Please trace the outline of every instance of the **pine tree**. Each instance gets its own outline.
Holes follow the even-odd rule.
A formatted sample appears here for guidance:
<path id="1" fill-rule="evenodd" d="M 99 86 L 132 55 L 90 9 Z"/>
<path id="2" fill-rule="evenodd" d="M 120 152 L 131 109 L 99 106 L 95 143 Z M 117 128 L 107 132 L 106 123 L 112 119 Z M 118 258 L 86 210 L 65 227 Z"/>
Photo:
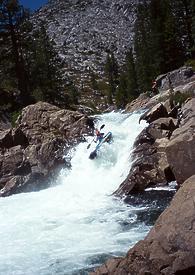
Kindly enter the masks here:
<path id="1" fill-rule="evenodd" d="M 116 92 L 116 98 L 115 96 L 116 104 L 117 108 L 124 108 L 125 106 L 128 102 L 128 91 L 127 78 L 125 73 L 123 73 L 125 72 L 121 73 L 119 80 L 119 84 Z"/>
<path id="2" fill-rule="evenodd" d="M 145 2 L 143 4 L 139 4 L 137 10 L 137 18 L 136 20 L 134 29 L 135 33 L 134 39 L 134 43 L 136 58 L 136 63 L 135 61 L 137 75 L 138 85 L 141 91 L 145 91 L 146 90 L 150 87 L 151 81 L 153 77 L 151 66 L 152 62 L 151 61 L 151 57 L 152 57 L 149 50 L 149 41 L 148 37 L 149 29 L 149 21 L 148 8 L 148 4 L 149 3 Z"/>
<path id="3" fill-rule="evenodd" d="M 18 2 L 17 0 L 2 0 L 0 3 L 0 78 L 0 88 L 14 94 L 18 91 L 18 95 L 16 96 L 17 102 L 11 104 L 13 108 L 19 109 L 22 107 L 39 100 L 43 100 L 54 104 L 68 107 L 69 102 L 74 103 L 78 102 L 78 92 L 72 83 L 70 86 L 65 85 L 65 80 L 62 75 L 62 64 L 54 48 L 54 44 L 50 40 L 43 25 L 42 25 L 34 30 L 33 26 L 28 19 L 28 14 Z M 69 91 L 69 96 L 65 93 L 65 89 Z"/>
<path id="4" fill-rule="evenodd" d="M 28 74 L 25 68 L 24 56 L 21 44 L 21 38 L 19 30 L 19 25 L 24 21 L 26 17 L 26 13 L 22 6 L 18 2 L 17 0 L 2 0 L 0 3 L 0 28 L 1 50 L 1 54 L 3 54 L 0 61 L 1 65 L 1 68 L 4 67 L 2 75 L 6 77 L 5 73 L 7 73 L 7 77 L 11 78 L 13 86 L 15 84 L 17 89 L 18 88 L 20 92 L 20 96 L 21 104 L 25 104 L 29 103 L 29 93 L 28 78 Z"/>
<path id="5" fill-rule="evenodd" d="M 112 98 L 116 93 L 116 87 L 118 83 L 118 65 L 113 52 L 109 53 L 108 53 L 105 67 L 105 71 L 108 81 L 109 85 L 108 96 L 108 103 L 112 104 L 113 102 Z"/>
<path id="6" fill-rule="evenodd" d="M 177 21 L 178 17 L 174 3 L 176 1 L 162 0 L 151 0 L 150 2 L 144 1 L 138 6 L 136 23 L 135 24 L 135 38 L 134 42 L 135 46 L 136 64 L 136 68 L 138 79 L 138 84 L 142 91 L 149 89 L 151 89 L 151 81 L 158 75 L 174 69 L 182 65 L 185 60 L 186 50 L 183 43 L 184 39 L 184 33 L 181 34 L 177 26 Z"/>
<path id="7" fill-rule="evenodd" d="M 179 67 L 183 65 L 185 59 L 185 55 L 184 53 L 185 51 L 183 47 L 181 38 L 177 31 L 176 22 L 176 20 L 172 11 L 171 5 L 171 1 L 167 0 L 163 2 L 164 4 L 165 17 L 164 28 L 164 32 L 163 34 L 164 38 L 162 46 L 163 46 L 164 50 L 164 65 L 161 72 L 165 72 L 170 71 Z"/>
<path id="8" fill-rule="evenodd" d="M 191 50 L 191 55 L 192 59 L 195 59 L 195 0 L 193 0 L 191 1 L 192 7 L 192 36 L 193 42 L 192 46 L 190 50 Z"/>
<path id="9" fill-rule="evenodd" d="M 48 35 L 47 35 L 45 27 L 41 25 L 40 29 L 36 30 L 32 35 L 32 41 L 28 45 L 28 50 L 31 54 L 29 56 L 30 60 L 28 60 L 29 67 L 30 73 L 30 79 L 31 85 L 35 98 L 44 100 L 45 101 L 59 105 L 61 99 L 63 99 L 62 78 L 61 70 L 60 65 L 57 54 L 55 51 L 54 47 L 49 39 Z"/>
<path id="10" fill-rule="evenodd" d="M 122 69 L 119 80 L 119 84 L 117 88 L 115 100 L 116 100 L 116 104 L 118 108 L 124 108 L 127 103 L 132 101 L 134 99 L 139 95 L 138 89 L 136 72 L 135 67 L 134 59 L 132 51 L 132 49 L 131 49 L 127 52 L 126 57 L 126 61 Z"/>
<path id="11" fill-rule="evenodd" d="M 177 32 L 182 39 L 182 43 L 185 50 L 185 56 L 188 57 L 190 56 L 190 49 L 192 48 L 193 44 L 192 28 L 193 18 L 193 0 L 173 0 L 175 1 L 171 1 L 171 5 L 175 19 L 176 19 L 177 25 L 176 23 Z"/>
<path id="12" fill-rule="evenodd" d="M 133 55 L 132 48 L 127 52 L 126 57 L 125 70 L 127 86 L 127 100 L 130 101 L 138 96 L 139 94 L 138 90 L 137 77 L 135 66 L 135 63 Z"/>
<path id="13" fill-rule="evenodd" d="M 96 77 L 96 76 L 92 70 L 90 73 L 90 79 L 91 85 L 93 90 L 96 91 L 99 89 L 98 84 Z"/>

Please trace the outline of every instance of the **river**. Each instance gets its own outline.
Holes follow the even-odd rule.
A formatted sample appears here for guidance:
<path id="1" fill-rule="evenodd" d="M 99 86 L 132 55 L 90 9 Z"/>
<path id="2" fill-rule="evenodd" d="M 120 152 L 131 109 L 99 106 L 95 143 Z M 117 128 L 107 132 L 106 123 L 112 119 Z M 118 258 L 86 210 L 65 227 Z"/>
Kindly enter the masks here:
<path id="1" fill-rule="evenodd" d="M 68 169 L 63 169 L 50 188 L 38 192 L 24 193 L 0 199 L 0 274 L 17 275 L 43 275 L 58 274 L 62 275 L 81 274 L 87 274 L 87 271 L 102 263 L 108 258 L 114 256 L 124 255 L 133 244 L 144 237 L 148 232 L 155 217 L 150 222 L 151 216 L 146 219 L 146 213 L 151 213 L 155 200 L 144 203 L 142 199 L 135 203 L 127 204 L 111 195 L 126 177 L 131 163 L 130 153 L 136 137 L 146 125 L 144 122 L 138 123 L 140 114 L 125 114 L 115 112 L 98 116 L 97 125 L 105 124 L 104 132 L 112 131 L 113 135 L 113 144 L 103 144 L 96 160 L 88 159 L 89 153 L 94 149 L 95 143 L 91 145 L 90 149 L 86 149 L 88 143 L 81 143 L 72 150 L 70 154 L 72 166 Z M 86 137 L 90 144 L 92 137 Z M 159 205 L 154 205 L 156 210 Z"/>

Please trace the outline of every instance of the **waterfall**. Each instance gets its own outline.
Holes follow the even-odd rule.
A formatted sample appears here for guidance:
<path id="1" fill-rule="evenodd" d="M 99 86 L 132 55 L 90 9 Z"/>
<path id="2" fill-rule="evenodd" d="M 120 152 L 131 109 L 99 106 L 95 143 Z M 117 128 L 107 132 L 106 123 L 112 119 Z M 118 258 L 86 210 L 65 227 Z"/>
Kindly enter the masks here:
<path id="1" fill-rule="evenodd" d="M 0 199 L 0 274 L 28 275 L 65 274 L 86 274 L 87 270 L 100 264 L 110 257 L 124 255 L 133 244 L 144 237 L 150 228 L 143 222 L 137 219 L 138 213 L 148 206 L 140 205 L 128 205 L 111 195 L 125 178 L 129 170 L 131 161 L 130 154 L 135 138 L 145 126 L 144 122 L 138 124 L 140 114 L 125 114 L 112 112 L 98 116 L 97 127 L 105 123 L 104 132 L 112 131 L 113 135 L 113 144 L 103 144 L 96 159 L 92 160 L 88 158 L 90 153 L 95 147 L 95 143 L 87 150 L 88 143 L 81 143 L 71 151 L 71 169 L 63 169 L 51 188 L 39 192 L 23 193 Z M 93 137 L 86 137 L 89 143 Z"/>

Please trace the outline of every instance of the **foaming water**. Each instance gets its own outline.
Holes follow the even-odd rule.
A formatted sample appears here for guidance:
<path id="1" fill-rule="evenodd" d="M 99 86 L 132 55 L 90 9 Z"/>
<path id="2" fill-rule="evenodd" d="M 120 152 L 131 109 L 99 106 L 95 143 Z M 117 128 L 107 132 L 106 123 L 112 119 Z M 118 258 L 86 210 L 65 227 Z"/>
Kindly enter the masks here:
<path id="1" fill-rule="evenodd" d="M 35 275 L 58 274 L 87 274 L 87 270 L 101 263 L 110 256 L 123 255 L 137 241 L 145 236 L 149 229 L 144 223 L 137 220 L 137 211 L 142 210 L 145 206 L 133 206 L 125 204 L 111 195 L 125 178 L 129 170 L 130 160 L 130 153 L 135 138 L 145 126 L 143 122 L 139 124 L 139 114 L 130 115 L 115 113 L 109 113 L 99 117 L 98 126 L 105 124 L 104 132 L 112 131 L 114 138 L 113 144 L 103 144 L 97 159 L 91 161 L 88 157 L 90 152 L 94 150 L 95 144 L 91 145 L 90 149 L 87 149 L 87 143 L 82 143 L 77 146 L 72 155 L 72 169 L 62 170 L 57 180 L 58 185 L 43 191 L 16 195 L 0 199 L 0 244 L 1 248 L 0 257 L 0 274 L 18 275 L 23 274 Z M 88 141 L 92 142 L 92 137 L 88 137 Z"/>

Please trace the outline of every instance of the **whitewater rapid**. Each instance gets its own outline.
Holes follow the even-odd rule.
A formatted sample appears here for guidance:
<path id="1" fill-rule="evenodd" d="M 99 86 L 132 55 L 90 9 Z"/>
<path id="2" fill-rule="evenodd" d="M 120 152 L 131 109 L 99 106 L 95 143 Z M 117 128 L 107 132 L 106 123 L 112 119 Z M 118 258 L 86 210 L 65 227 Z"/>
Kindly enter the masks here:
<path id="1" fill-rule="evenodd" d="M 131 161 L 130 152 L 136 137 L 145 126 L 144 122 L 138 123 L 140 114 L 133 114 L 109 113 L 98 117 L 97 126 L 105 125 L 104 132 L 112 131 L 114 139 L 113 144 L 103 144 L 97 159 L 91 161 L 88 157 L 90 152 L 95 148 L 93 143 L 90 149 L 86 149 L 88 143 L 80 143 L 71 153 L 72 169 L 63 169 L 51 188 L 38 192 L 20 194 L 0 199 L 0 274 L 17 275 L 82 274 L 86 274 L 87 270 L 101 263 L 106 259 L 112 256 L 123 255 L 137 241 L 143 238 L 150 228 L 143 223 L 137 220 L 137 212 L 141 210 L 141 207 L 125 204 L 111 195 L 125 178 L 129 170 Z M 92 137 L 87 137 L 88 142 L 92 142 Z"/>

